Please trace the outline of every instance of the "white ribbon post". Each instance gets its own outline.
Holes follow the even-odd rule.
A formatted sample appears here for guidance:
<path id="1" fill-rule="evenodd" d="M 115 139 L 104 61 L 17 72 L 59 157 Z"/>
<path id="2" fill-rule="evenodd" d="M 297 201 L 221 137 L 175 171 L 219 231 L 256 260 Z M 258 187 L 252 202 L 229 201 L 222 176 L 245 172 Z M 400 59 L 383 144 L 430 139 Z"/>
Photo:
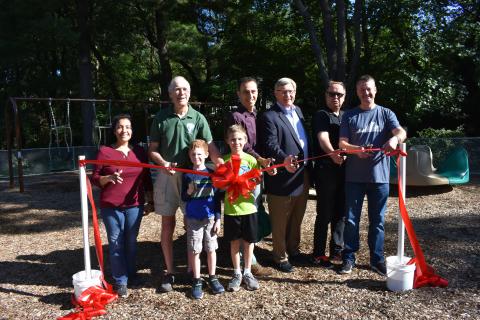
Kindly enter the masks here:
<path id="1" fill-rule="evenodd" d="M 398 221 L 398 232 L 397 253 L 399 264 L 403 264 L 404 250 L 405 228 L 403 220 L 401 216 L 400 210 L 399 208 Z M 398 169 L 400 173 L 401 182 L 400 189 L 403 195 L 404 201 L 406 202 L 406 162 L 406 157 L 400 156 L 400 164 Z M 401 142 L 400 146 L 401 152 L 406 152 L 406 144 Z M 397 183 L 400 183 L 398 180 Z"/>
<path id="2" fill-rule="evenodd" d="M 85 273 L 86 279 L 91 279 L 91 266 L 89 246 L 88 225 L 88 200 L 86 180 L 87 179 L 86 170 L 85 166 L 79 166 L 80 191 L 81 201 L 82 226 L 83 236 L 84 253 L 84 257 Z M 79 156 L 79 160 L 85 160 L 85 156 Z"/>

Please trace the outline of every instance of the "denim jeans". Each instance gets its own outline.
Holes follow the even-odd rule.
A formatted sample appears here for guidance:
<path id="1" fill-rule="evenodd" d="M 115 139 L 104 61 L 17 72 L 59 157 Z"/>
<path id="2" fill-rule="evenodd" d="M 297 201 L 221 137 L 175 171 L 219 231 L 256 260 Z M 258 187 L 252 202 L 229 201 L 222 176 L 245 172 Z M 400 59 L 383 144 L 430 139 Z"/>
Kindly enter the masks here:
<path id="1" fill-rule="evenodd" d="M 109 256 L 112 276 L 117 285 L 127 285 L 129 277 L 134 277 L 136 273 L 137 238 L 143 214 L 143 206 L 139 206 L 126 208 L 102 208 L 101 213 L 104 224 L 106 228 L 109 245 Z"/>
<path id="2" fill-rule="evenodd" d="M 350 261 L 355 263 L 355 252 L 357 252 L 360 246 L 359 241 L 359 226 L 363 202 L 365 195 L 367 195 L 369 224 L 368 235 L 368 242 L 370 253 L 370 264 L 373 265 L 384 261 L 384 227 L 386 204 L 389 193 L 389 183 L 362 183 L 346 182 L 345 186 L 346 198 L 346 221 L 344 231 L 344 248 L 342 256 L 344 261 Z"/>

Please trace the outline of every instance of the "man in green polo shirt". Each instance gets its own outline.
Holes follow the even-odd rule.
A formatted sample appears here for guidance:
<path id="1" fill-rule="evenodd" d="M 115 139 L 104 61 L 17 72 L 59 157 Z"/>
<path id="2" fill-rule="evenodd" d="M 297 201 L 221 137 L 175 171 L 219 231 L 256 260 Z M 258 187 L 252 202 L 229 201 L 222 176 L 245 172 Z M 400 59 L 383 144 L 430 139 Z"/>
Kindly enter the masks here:
<path id="1" fill-rule="evenodd" d="M 188 147 L 194 139 L 202 139 L 208 142 L 210 158 L 217 164 L 223 162 L 218 151 L 213 142 L 212 135 L 205 117 L 189 105 L 190 91 L 190 85 L 184 77 L 178 76 L 171 80 L 169 87 L 169 96 L 174 105 L 160 110 L 155 117 L 151 127 L 149 153 L 150 159 L 159 165 L 167 167 L 180 167 L 184 168 L 189 165 Z M 170 292 L 174 281 L 173 246 L 173 235 L 176 223 L 175 214 L 179 206 L 185 214 L 185 204 L 181 199 L 181 192 L 182 174 L 171 170 L 160 170 L 155 181 L 154 193 L 155 211 L 162 216 L 161 244 L 167 271 L 163 278 L 159 292 Z"/>

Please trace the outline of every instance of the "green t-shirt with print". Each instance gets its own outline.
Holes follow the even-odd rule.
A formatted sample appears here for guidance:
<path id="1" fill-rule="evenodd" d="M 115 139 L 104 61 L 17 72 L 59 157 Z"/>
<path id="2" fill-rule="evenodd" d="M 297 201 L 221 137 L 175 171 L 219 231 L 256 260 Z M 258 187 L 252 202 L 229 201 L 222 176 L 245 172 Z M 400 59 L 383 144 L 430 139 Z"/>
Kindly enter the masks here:
<path id="1" fill-rule="evenodd" d="M 189 105 L 188 110 L 185 116 L 181 118 L 174 112 L 173 106 L 162 109 L 157 113 L 153 121 L 150 132 L 150 138 L 152 142 L 158 142 L 159 146 L 158 151 L 165 160 L 171 162 L 176 162 L 179 167 L 185 167 L 190 163 L 188 155 L 188 149 L 192 141 L 196 139 L 202 139 L 209 143 L 213 140 L 211 132 L 206 118 L 199 112 L 194 109 Z"/>
<path id="2" fill-rule="evenodd" d="M 255 199 L 252 192 L 250 192 L 250 196 L 246 199 L 242 194 L 237 198 L 235 202 L 230 203 L 228 199 L 228 193 L 225 194 L 224 209 L 224 215 L 237 216 L 252 214 L 258 211 L 255 205 Z M 241 163 L 239 171 L 239 176 L 255 168 L 258 169 L 260 168 L 258 161 L 252 156 L 244 152 L 240 155 Z M 229 154 L 224 157 L 225 162 L 230 161 L 231 157 L 231 154 Z"/>

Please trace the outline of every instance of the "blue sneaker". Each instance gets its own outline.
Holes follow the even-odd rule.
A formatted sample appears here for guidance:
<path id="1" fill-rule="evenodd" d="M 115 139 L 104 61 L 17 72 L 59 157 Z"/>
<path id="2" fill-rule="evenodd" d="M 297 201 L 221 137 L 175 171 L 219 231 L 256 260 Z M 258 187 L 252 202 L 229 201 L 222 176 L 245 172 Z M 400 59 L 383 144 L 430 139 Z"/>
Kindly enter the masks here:
<path id="1" fill-rule="evenodd" d="M 191 293 L 191 297 L 194 299 L 199 299 L 203 298 L 202 281 L 199 277 L 198 279 L 193 279 Z"/>
<path id="2" fill-rule="evenodd" d="M 225 292 L 225 290 L 221 283 L 219 281 L 216 275 L 211 275 L 209 278 L 208 283 L 213 294 L 220 294 Z"/>

